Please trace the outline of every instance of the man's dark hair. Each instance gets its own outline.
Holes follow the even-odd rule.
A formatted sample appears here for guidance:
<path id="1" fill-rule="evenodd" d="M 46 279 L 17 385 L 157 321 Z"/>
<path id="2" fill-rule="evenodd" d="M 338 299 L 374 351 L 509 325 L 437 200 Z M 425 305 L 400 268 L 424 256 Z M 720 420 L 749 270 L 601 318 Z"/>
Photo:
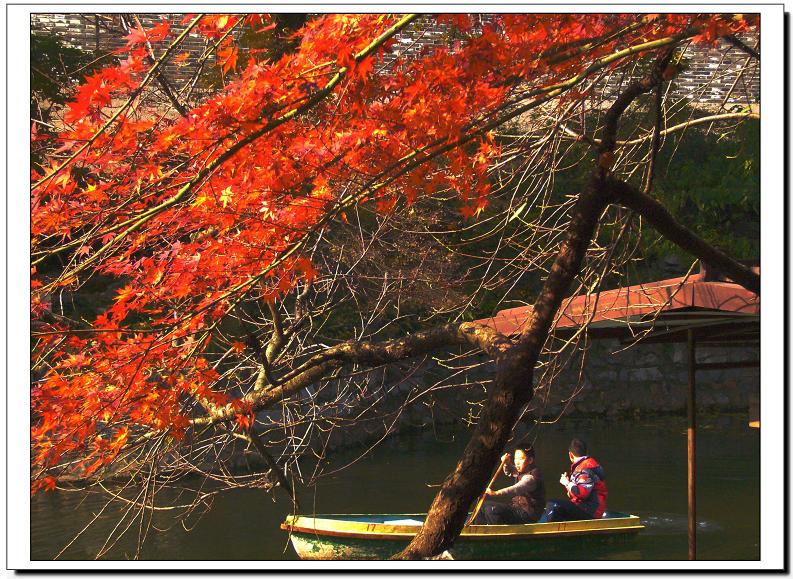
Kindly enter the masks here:
<path id="1" fill-rule="evenodd" d="M 577 438 L 573 438 L 571 442 L 569 448 L 569 452 L 578 457 L 585 456 L 587 453 L 587 447 L 586 443 L 582 440 Z"/>
<path id="2" fill-rule="evenodd" d="M 522 451 L 524 455 L 528 458 L 534 459 L 535 457 L 535 453 L 534 449 L 532 445 L 529 445 L 525 446 L 519 446 L 514 450 L 518 450 Z"/>

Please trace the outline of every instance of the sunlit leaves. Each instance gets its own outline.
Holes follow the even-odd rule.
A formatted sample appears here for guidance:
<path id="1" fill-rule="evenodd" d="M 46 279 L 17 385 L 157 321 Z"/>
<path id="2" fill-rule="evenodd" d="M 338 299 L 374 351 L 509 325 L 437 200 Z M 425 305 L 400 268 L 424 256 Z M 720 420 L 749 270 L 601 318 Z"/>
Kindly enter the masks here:
<path id="1" fill-rule="evenodd" d="M 65 128 L 56 136 L 50 170 L 90 138 L 95 141 L 63 170 L 31 191 L 31 223 L 34 256 L 58 248 L 64 267 L 60 281 L 35 273 L 31 310 L 41 332 L 33 356 L 46 356 L 50 370 L 33 387 L 34 488 L 52 488 L 54 476 L 68 467 L 83 475 L 97 472 L 116 458 L 134 437 L 166 431 L 177 439 L 185 434 L 192 418 L 212 405 L 237 404 L 236 428 L 250 429 L 255 418 L 229 382 L 206 359 L 219 350 L 237 358 L 252 354 L 238 336 L 226 340 L 216 330 L 242 300 L 277 301 L 300 284 L 314 281 L 322 275 L 301 244 L 315 239 L 350 209 L 363 202 L 386 214 L 438 191 L 455 191 L 459 213 L 474 220 L 488 209 L 491 169 L 501 153 L 487 125 L 508 110 L 517 90 L 542 91 L 585 70 L 592 62 L 623 47 L 700 26 L 703 43 L 746 28 L 746 19 L 688 15 L 650 15 L 639 28 L 635 14 L 502 14 L 476 26 L 470 15 L 441 16 L 438 21 L 454 27 L 454 41 L 408 59 L 396 42 L 360 53 L 400 19 L 397 15 L 327 15 L 310 19 L 295 36 L 299 48 L 274 63 L 241 60 L 234 30 L 246 25 L 261 29 L 273 26 L 269 16 L 212 14 L 202 18 L 196 29 L 214 45 L 214 61 L 224 76 L 225 87 L 183 116 L 149 107 L 148 89 L 100 135 L 100 128 L 118 102 L 133 96 L 146 75 L 146 42 L 168 42 L 172 35 L 165 21 L 148 30 L 132 28 L 121 63 L 88 75 L 64 113 Z M 51 283 L 75 283 L 98 273 L 115 283 L 104 308 L 77 339 L 47 318 Z M 587 98 L 581 88 L 573 86 L 555 102 Z M 187 58 L 182 48 L 174 46 L 172 63 L 183 63 Z"/>

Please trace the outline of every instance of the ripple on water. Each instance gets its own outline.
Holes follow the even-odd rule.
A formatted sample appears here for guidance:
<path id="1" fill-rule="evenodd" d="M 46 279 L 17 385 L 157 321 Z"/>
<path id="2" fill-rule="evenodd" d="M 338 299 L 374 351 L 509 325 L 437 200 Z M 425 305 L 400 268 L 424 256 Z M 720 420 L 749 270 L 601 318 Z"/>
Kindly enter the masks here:
<path id="1" fill-rule="evenodd" d="M 649 514 L 637 513 L 645 527 L 644 534 L 655 535 L 659 535 L 678 534 L 686 532 L 688 528 L 688 518 L 686 514 L 672 513 L 657 513 Z M 699 532 L 716 532 L 724 529 L 719 523 L 709 520 L 697 520 L 697 528 Z"/>

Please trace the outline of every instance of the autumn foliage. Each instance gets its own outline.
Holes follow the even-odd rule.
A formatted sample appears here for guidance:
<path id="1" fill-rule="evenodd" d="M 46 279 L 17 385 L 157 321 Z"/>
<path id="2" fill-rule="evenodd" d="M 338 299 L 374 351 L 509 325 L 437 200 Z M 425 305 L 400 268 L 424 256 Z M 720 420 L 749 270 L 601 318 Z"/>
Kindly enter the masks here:
<path id="1" fill-rule="evenodd" d="M 248 344 L 221 332 L 225 319 L 244 301 L 276 302 L 298 282 L 319 276 L 304 246 L 358 204 L 371 204 L 385 213 L 437 192 L 456 191 L 461 215 L 473 219 L 488 208 L 489 171 L 501 152 L 492 131 L 508 120 L 543 103 L 587 98 L 580 81 L 591 74 L 620 67 L 678 39 L 709 43 L 757 24 L 747 15 L 499 14 L 486 19 L 459 14 L 436 17 L 450 30 L 448 45 L 406 59 L 395 35 L 416 21 L 413 16 L 367 14 L 322 16 L 311 19 L 296 35 L 297 49 L 275 61 L 237 46 L 233 30 L 244 26 L 266 31 L 273 23 L 267 15 L 187 15 L 187 29 L 216 42 L 216 64 L 227 80 L 224 88 L 182 117 L 150 102 L 152 79 L 166 61 L 182 58 L 181 39 L 165 21 L 150 29 L 133 28 L 117 64 L 87 76 L 64 111 L 62 126 L 54 138 L 31 136 L 33 148 L 47 152 L 49 165 L 31 175 L 33 364 L 45 369 L 32 388 L 32 489 L 51 488 L 64 473 L 86 477 L 112 462 L 124 447 L 166 431 L 178 442 L 195 420 L 225 406 L 236 410 L 236 428 L 250 429 L 254 410 L 243 399 L 243 390 L 222 377 L 206 353 L 222 353 L 227 360 L 250 355 Z M 110 304 L 95 318 L 78 322 L 55 315 L 51 301 L 63 289 L 75 289 L 94 276 L 120 285 Z M 166 47 L 152 64 L 146 58 L 152 41 Z"/>

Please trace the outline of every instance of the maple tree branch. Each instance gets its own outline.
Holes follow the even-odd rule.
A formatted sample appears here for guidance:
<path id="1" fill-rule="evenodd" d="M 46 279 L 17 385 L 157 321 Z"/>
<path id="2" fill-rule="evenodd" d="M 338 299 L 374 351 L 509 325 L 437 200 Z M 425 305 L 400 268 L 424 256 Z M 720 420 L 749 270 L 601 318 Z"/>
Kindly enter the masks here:
<path id="1" fill-rule="evenodd" d="M 563 82 L 529 92 L 526 96 L 545 95 L 516 109 L 449 143 L 444 139 L 439 139 L 423 148 L 404 156 L 396 163 L 373 178 L 358 194 L 350 196 L 339 204 L 340 209 L 344 209 L 363 197 L 377 192 L 408 172 L 448 151 L 461 146 L 486 133 L 560 95 L 594 73 L 623 58 L 678 42 L 699 32 L 697 27 L 683 33 L 629 47 L 595 61 L 586 70 Z M 114 226 L 112 231 L 129 224 L 129 228 L 113 239 L 109 244 L 114 244 L 136 230 L 151 218 L 177 203 L 210 173 L 243 147 L 284 122 L 310 109 L 331 93 L 328 89 L 338 83 L 346 72 L 346 68 L 342 67 L 324 89 L 316 93 L 307 102 L 264 126 L 237 143 L 211 162 L 172 197 L 135 218 Z M 362 60 L 418 16 L 414 14 L 405 17 L 393 26 L 355 56 L 356 61 Z M 447 144 L 423 156 L 419 156 L 436 145 L 446 142 Z M 403 163 L 407 164 L 385 180 L 380 181 Z M 94 257 L 103 250 L 104 246 L 94 253 Z"/>
<path id="2" fill-rule="evenodd" d="M 688 128 L 694 126 L 726 120 L 747 120 L 745 119 L 759 120 L 760 116 L 758 113 L 746 112 L 729 113 L 710 115 L 687 121 L 677 124 L 660 131 L 659 135 L 664 136 L 672 134 Z M 586 142 L 593 145 L 599 145 L 602 143 L 601 139 L 596 139 L 584 134 L 579 133 L 563 125 L 562 128 L 563 132 L 574 139 Z M 631 146 L 640 144 L 654 138 L 654 132 L 641 137 L 629 140 L 619 140 L 615 141 L 615 146 L 620 147 Z"/>
<path id="3" fill-rule="evenodd" d="M 589 76 L 613 63 L 633 55 L 679 44 L 680 42 L 701 32 L 701 27 L 693 27 L 683 32 L 663 38 L 634 45 L 600 58 L 589 65 L 581 72 L 562 82 L 528 92 L 527 97 L 545 93 L 553 93 L 553 96 L 558 96 L 562 91 L 573 87 Z"/>
<path id="4" fill-rule="evenodd" d="M 718 269 L 737 283 L 760 296 L 760 275 L 714 247 L 676 220 L 672 214 L 658 201 L 627 183 L 615 180 L 612 184 L 612 189 L 616 197 L 615 201 L 629 208 L 643 216 L 647 221 L 667 239 L 686 251 Z"/>
<path id="5" fill-rule="evenodd" d="M 171 197 L 121 225 L 130 224 L 125 229 L 111 240 L 95 251 L 93 255 L 70 270 L 63 272 L 61 279 L 70 279 L 97 261 L 128 236 L 136 231 L 154 217 L 176 204 L 190 193 L 215 170 L 243 148 L 279 126 L 310 110 L 330 95 L 348 72 L 347 67 L 341 67 L 323 89 L 319 90 L 303 104 L 272 120 L 229 147 L 220 155 L 213 159 Z M 418 17 L 416 13 L 404 17 L 355 55 L 354 59 L 359 62 L 375 51 L 392 37 Z M 47 292 L 58 283 L 56 282 L 41 287 Z M 165 52 L 158 62 L 158 66 L 169 52 Z M 90 144 L 91 140 L 78 151 L 73 157 Z M 42 180 L 52 177 L 55 173 Z"/>
<path id="6" fill-rule="evenodd" d="M 543 58 L 548 58 L 548 64 L 552 65 L 567 61 L 575 57 L 580 56 L 595 48 L 622 36 L 647 24 L 649 18 L 643 17 L 636 22 L 621 29 L 603 35 L 599 37 L 587 39 L 582 41 L 574 41 L 563 46 L 552 48 L 540 55 Z"/>
<path id="7" fill-rule="evenodd" d="M 745 59 L 743 64 L 734 79 L 731 85 L 727 91 L 724 95 L 721 102 L 720 108 L 725 108 L 725 107 L 732 96 L 733 92 L 741 81 L 742 81 L 750 62 L 751 58 L 750 56 Z"/>
<path id="8" fill-rule="evenodd" d="M 568 235 L 559 250 L 543 287 L 535 302 L 529 322 L 520 334 L 519 347 L 528 353 L 528 360 L 537 360 L 562 299 L 574 276 L 579 273 L 582 261 L 601 215 L 607 206 L 617 198 L 616 188 L 621 182 L 611 177 L 610 173 L 612 161 L 611 156 L 615 147 L 619 121 L 626 110 L 637 98 L 662 84 L 664 72 L 673 54 L 673 48 L 665 47 L 647 75 L 629 84 L 618 96 L 606 112 L 603 122 L 603 137 L 597 151 L 597 167 L 585 191 L 580 194 L 573 211 Z"/>
<path id="9" fill-rule="evenodd" d="M 268 364 L 272 364 L 280 352 L 285 340 L 284 339 L 283 323 L 280 312 L 272 301 L 268 301 L 267 305 L 271 313 L 274 329 L 270 340 L 266 347 L 265 354 L 265 359 Z"/>
<path id="10" fill-rule="evenodd" d="M 273 301 L 268 301 L 267 304 L 271 314 L 273 325 L 273 329 L 271 337 L 265 348 L 261 358 L 260 369 L 254 387 L 254 391 L 262 390 L 267 383 L 273 384 L 274 380 L 271 374 L 271 369 L 272 365 L 281 353 L 286 342 L 281 315 Z"/>
<path id="11" fill-rule="evenodd" d="M 643 17 L 636 22 L 620 29 L 598 37 L 589 38 L 571 41 L 565 44 L 548 49 L 539 54 L 540 59 L 547 59 L 547 64 L 551 66 L 559 64 L 570 60 L 576 57 L 581 56 L 594 49 L 639 28 L 648 22 L 648 17 Z M 511 76 L 497 84 L 500 85 L 508 85 L 523 80 L 518 76 Z"/>
<path id="12" fill-rule="evenodd" d="M 633 82 L 619 95 L 607 112 L 604 118 L 603 135 L 597 152 L 599 164 L 602 170 L 610 169 L 611 161 L 604 160 L 604 156 L 613 155 L 616 145 L 616 140 L 619 120 L 629 105 L 639 96 L 648 92 L 662 81 L 664 72 L 674 52 L 671 48 L 665 48 L 662 53 L 656 60 L 650 73 L 641 79 Z"/>
<path id="13" fill-rule="evenodd" d="M 331 94 L 348 72 L 347 67 L 341 67 L 326 85 L 309 98 L 302 105 L 298 106 L 279 117 L 270 121 L 231 146 L 223 153 L 211 161 L 192 179 L 186 184 L 172 197 L 161 204 L 144 212 L 138 219 L 148 219 L 160 213 L 169 207 L 177 203 L 188 194 L 212 172 L 244 147 L 257 140 L 265 134 L 311 109 Z M 355 61 L 359 62 L 376 50 L 416 18 L 417 14 L 411 14 L 403 18 L 354 56 Z"/>
<path id="14" fill-rule="evenodd" d="M 340 200 L 336 208 L 328 212 L 311 230 L 318 230 L 346 208 L 354 205 L 361 199 L 374 194 L 392 183 L 415 168 L 435 158 L 448 151 L 463 145 L 491 130 L 557 96 L 563 92 L 560 86 L 571 88 L 593 73 L 614 61 L 636 53 L 659 48 L 664 49 L 661 59 L 657 60 L 651 75 L 640 81 L 634 82 L 610 109 L 608 114 L 606 135 L 611 131 L 616 131 L 616 121 L 635 97 L 652 89 L 661 78 L 665 67 L 672 54 L 671 44 L 696 33 L 698 29 L 690 29 L 684 33 L 630 47 L 601 59 L 587 68 L 586 74 L 582 73 L 573 77 L 566 82 L 555 85 L 555 89 L 528 104 L 497 119 L 421 157 L 416 158 L 420 151 L 414 152 L 402 158 L 398 163 L 409 160 L 404 166 L 383 180 L 379 179 L 389 171 L 382 172 L 361 189 Z M 306 235 L 283 252 L 261 272 L 223 294 L 228 296 L 251 287 L 276 267 L 298 251 L 305 241 Z M 601 144 L 601 158 L 607 157 L 611 151 Z"/>
<path id="15" fill-rule="evenodd" d="M 345 342 L 329 348 L 315 355 L 266 390 L 253 391 L 242 397 L 243 406 L 254 412 L 262 410 L 295 394 L 310 385 L 323 379 L 333 371 L 352 363 L 372 368 L 418 356 L 448 346 L 469 344 L 492 356 L 499 356 L 511 345 L 509 339 L 487 326 L 469 322 L 460 324 L 450 324 L 408 335 L 404 337 L 377 343 L 365 342 Z M 196 418 L 190 422 L 194 427 L 232 419 L 240 412 L 237 406 L 227 405 L 210 411 L 209 416 Z"/>
<path id="16" fill-rule="evenodd" d="M 518 116 L 560 95 L 594 73 L 614 62 L 632 55 L 674 44 L 697 33 L 699 29 L 694 27 L 684 32 L 657 40 L 635 45 L 601 58 L 588 66 L 584 71 L 561 83 L 533 91 L 529 95 L 542 96 L 421 157 L 422 150 L 412 152 L 401 159 L 393 167 L 382 172 L 360 191 L 341 200 L 336 211 L 327 214 L 328 220 L 366 196 L 376 193 L 413 169 L 451 150 L 461 146 Z M 59 280 L 41 287 L 40 291 L 49 291 L 60 283 L 61 279 L 71 279 L 96 261 L 158 214 L 175 205 L 188 194 L 214 170 L 244 147 L 271 130 L 313 107 L 327 97 L 346 74 L 346 67 L 342 67 L 325 87 L 304 103 L 272 121 L 233 145 L 222 154 L 211 161 L 173 196 L 160 204 L 145 211 L 135 218 L 116 225 L 113 229 L 129 224 L 127 228 L 97 250 L 88 258 L 70 270 L 64 270 Z M 412 14 L 403 18 L 355 56 L 357 62 L 373 52 L 391 37 L 419 16 Z M 296 252 L 298 247 L 294 245 L 260 274 L 230 291 L 235 292 L 251 286 L 288 257 Z M 407 164 L 384 180 L 379 181 L 401 163 Z M 436 143 L 444 141 L 440 138 Z"/>
<path id="17" fill-rule="evenodd" d="M 179 102 L 171 87 L 162 71 L 158 71 L 156 77 L 158 83 L 166 96 L 173 106 L 181 116 L 187 115 L 187 110 L 183 104 Z M 146 58 L 150 65 L 154 65 L 156 61 L 153 49 L 148 38 L 145 43 L 147 48 L 147 54 Z M 123 13 L 120 19 L 128 32 L 130 28 Z M 137 14 L 132 15 L 141 30 L 143 26 Z"/>
<path id="18" fill-rule="evenodd" d="M 655 92 L 655 124 L 653 129 L 651 149 L 649 155 L 647 174 L 644 189 L 644 193 L 649 193 L 652 187 L 654 177 L 657 154 L 660 148 L 660 134 L 663 121 L 663 82 L 659 82 L 656 87 Z"/>
<path id="19" fill-rule="evenodd" d="M 185 83 L 179 91 L 180 97 L 186 90 L 185 101 L 189 102 L 200 78 L 207 60 L 223 43 L 243 21 L 243 19 L 239 19 L 225 31 L 223 35 L 215 42 L 211 48 L 206 43 L 204 51 L 195 63 L 196 69 L 192 79 Z"/>
<path id="20" fill-rule="evenodd" d="M 725 41 L 735 47 L 744 52 L 753 58 L 759 61 L 760 59 L 760 55 L 757 51 L 746 44 L 741 40 L 734 35 L 729 35 L 724 37 Z"/>
<path id="21" fill-rule="evenodd" d="M 602 58 L 593 63 L 582 72 L 561 83 L 531 91 L 524 96 L 540 97 L 505 114 L 450 142 L 441 138 L 421 150 L 415 151 L 401 158 L 393 167 L 398 167 L 399 163 L 407 162 L 407 164 L 385 180 L 379 181 L 389 172 L 385 171 L 374 178 L 375 185 L 367 186 L 358 196 L 366 196 L 390 184 L 411 170 L 435 158 L 448 151 L 459 147 L 525 113 L 559 96 L 564 92 L 575 86 L 592 74 L 621 59 L 639 53 L 669 46 L 696 34 L 700 29 L 692 29 L 683 33 L 633 46 Z M 431 147 L 444 142 L 448 143 L 426 154 Z M 426 152 L 424 156 L 418 156 Z"/>
<path id="22" fill-rule="evenodd" d="M 246 441 L 253 445 L 268 465 L 268 467 L 275 476 L 280 486 L 288 495 L 293 504 L 296 512 L 300 510 L 300 505 L 294 489 L 286 477 L 284 473 L 273 456 L 269 453 L 260 436 L 252 429 L 242 433 L 234 431 L 232 425 L 226 429 L 233 436 Z"/>

